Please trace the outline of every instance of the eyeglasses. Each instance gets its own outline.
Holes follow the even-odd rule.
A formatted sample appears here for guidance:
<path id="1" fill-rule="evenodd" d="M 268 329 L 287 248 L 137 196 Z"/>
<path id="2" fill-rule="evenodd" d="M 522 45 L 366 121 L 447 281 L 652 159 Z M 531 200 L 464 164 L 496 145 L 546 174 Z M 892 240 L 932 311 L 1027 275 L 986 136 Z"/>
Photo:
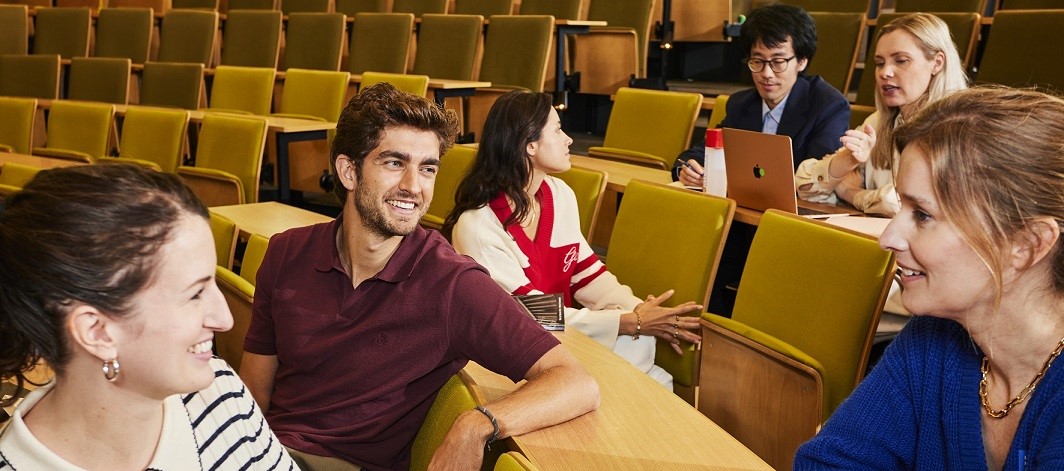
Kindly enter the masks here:
<path id="1" fill-rule="evenodd" d="M 770 64 L 771 70 L 776 73 L 780 73 L 786 70 L 790 61 L 795 59 L 796 55 L 789 58 L 777 58 L 769 60 L 755 59 L 750 59 L 746 62 L 751 72 L 757 73 L 762 71 L 766 64 Z"/>

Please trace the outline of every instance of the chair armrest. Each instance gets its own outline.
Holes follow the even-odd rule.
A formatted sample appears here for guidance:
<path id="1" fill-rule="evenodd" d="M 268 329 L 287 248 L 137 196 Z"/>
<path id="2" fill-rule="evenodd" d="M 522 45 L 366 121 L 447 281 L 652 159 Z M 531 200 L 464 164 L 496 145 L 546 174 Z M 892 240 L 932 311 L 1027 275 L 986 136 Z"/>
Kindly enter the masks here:
<path id="1" fill-rule="evenodd" d="M 123 164 L 136 165 L 157 171 L 161 171 L 161 167 L 154 162 L 140 159 L 125 157 L 119 157 L 103 156 L 96 159 L 98 164 Z"/>
<path id="2" fill-rule="evenodd" d="M 427 228 L 436 229 L 440 229 L 445 220 L 437 216 L 429 214 L 425 214 L 420 221 L 420 225 Z"/>
<path id="3" fill-rule="evenodd" d="M 820 362 L 787 343 L 759 330 L 725 317 L 705 312 L 701 317 L 704 328 L 708 324 L 712 324 L 749 339 L 771 350 L 801 363 L 817 371 L 821 376 L 825 376 L 824 368 Z"/>
<path id="4" fill-rule="evenodd" d="M 255 286 L 231 270 L 219 266 L 216 270 L 216 279 L 219 285 L 225 287 L 222 289 L 228 289 L 231 293 L 236 294 L 249 303 L 253 301 L 255 290 Z"/>
<path id="5" fill-rule="evenodd" d="M 276 117 L 293 118 L 310 120 L 322 122 L 328 121 L 327 120 L 317 116 L 304 114 L 290 113 L 272 113 L 268 116 Z"/>
<path id="6" fill-rule="evenodd" d="M 35 155 L 75 161 L 92 164 L 95 160 L 91 155 L 82 152 L 64 149 L 41 147 L 36 147 L 32 149 L 32 154 Z"/>
<path id="7" fill-rule="evenodd" d="M 255 115 L 252 113 L 247 111 L 234 109 L 220 108 L 208 108 L 200 110 L 206 113 L 217 113 L 232 114 L 250 116 Z"/>
<path id="8" fill-rule="evenodd" d="M 213 206 L 245 203 L 243 184 L 240 179 L 231 173 L 215 169 L 186 166 L 179 166 L 176 172 L 202 201 L 209 206 Z"/>
<path id="9" fill-rule="evenodd" d="M 0 184 L 0 197 L 5 197 L 21 190 L 22 188 L 11 185 L 5 184 Z"/>
<path id="10" fill-rule="evenodd" d="M 588 155 L 593 157 L 602 158 L 640 165 L 668 170 L 664 161 L 657 156 L 645 153 L 617 148 L 595 146 L 588 149 Z"/>

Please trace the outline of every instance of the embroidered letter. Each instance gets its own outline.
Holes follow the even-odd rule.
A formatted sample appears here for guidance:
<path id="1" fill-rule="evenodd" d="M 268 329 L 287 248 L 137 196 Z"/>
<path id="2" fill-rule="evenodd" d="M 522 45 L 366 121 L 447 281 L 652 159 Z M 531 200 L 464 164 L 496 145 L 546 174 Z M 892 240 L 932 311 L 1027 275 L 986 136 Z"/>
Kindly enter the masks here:
<path id="1" fill-rule="evenodd" d="M 567 273 L 569 272 L 572 265 L 577 259 L 578 253 L 578 248 L 574 244 L 569 250 L 566 254 L 564 258 L 564 264 L 563 271 Z"/>

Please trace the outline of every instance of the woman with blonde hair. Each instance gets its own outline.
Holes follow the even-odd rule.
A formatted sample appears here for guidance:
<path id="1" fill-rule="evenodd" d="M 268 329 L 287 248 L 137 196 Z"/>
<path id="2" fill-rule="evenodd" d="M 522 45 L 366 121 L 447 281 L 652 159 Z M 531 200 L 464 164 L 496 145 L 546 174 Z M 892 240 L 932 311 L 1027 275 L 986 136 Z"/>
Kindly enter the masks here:
<path id="1" fill-rule="evenodd" d="M 28 371 L 42 360 L 57 372 L 50 383 L 31 392 L 17 407 L 9 423 L 0 433 L 0 470 L 118 470 L 297 469 L 270 429 L 238 375 L 222 360 L 212 356 L 213 333 L 230 329 L 234 321 L 214 278 L 216 262 L 207 209 L 176 176 L 127 165 L 81 166 L 43 171 L 0 206 L 0 379 L 22 383 Z"/>
<path id="2" fill-rule="evenodd" d="M 979 88 L 958 92 L 931 104 L 894 132 L 901 155 L 896 182 L 902 208 L 880 237 L 881 246 L 896 253 L 905 306 L 916 315 L 887 350 L 879 364 L 826 423 L 816 437 L 799 449 L 794 469 L 1064 469 L 1064 360 L 1057 359 L 1064 348 L 1064 249 L 1060 233 L 1064 227 L 1064 100 L 1035 91 L 1000 88 Z"/>
<path id="3" fill-rule="evenodd" d="M 798 195 L 804 200 L 834 204 L 840 199 L 867 213 L 892 216 L 899 210 L 899 201 L 893 185 L 898 157 L 892 137 L 895 128 L 909 119 L 924 106 L 952 92 L 967 88 L 967 79 L 947 25 L 933 14 L 917 13 L 895 19 L 880 29 L 875 48 L 876 111 L 857 129 L 848 131 L 841 139 L 842 147 L 836 152 L 821 159 L 809 159 L 801 163 L 795 173 Z"/>

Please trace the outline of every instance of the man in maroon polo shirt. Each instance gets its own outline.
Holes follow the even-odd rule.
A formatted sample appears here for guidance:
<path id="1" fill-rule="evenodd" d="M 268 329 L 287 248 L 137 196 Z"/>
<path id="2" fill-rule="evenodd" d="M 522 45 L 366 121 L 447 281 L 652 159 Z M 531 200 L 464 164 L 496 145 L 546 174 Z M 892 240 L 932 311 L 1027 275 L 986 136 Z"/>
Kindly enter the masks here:
<path id="1" fill-rule="evenodd" d="M 329 223 L 294 229 L 273 237 L 258 276 L 253 316 L 247 336 L 240 374 L 278 437 L 305 469 L 408 469 L 411 444 L 441 386 L 471 359 L 515 381 L 526 379 L 528 384 L 501 400 L 461 414 L 433 458 L 433 468 L 479 469 L 485 443 L 562 422 L 597 408 L 598 386 L 582 367 L 471 259 L 457 254 L 439 234 L 417 226 L 431 200 L 441 155 L 451 146 L 457 131 L 456 118 L 425 99 L 405 94 L 384 83 L 360 92 L 343 110 L 332 147 L 333 178 L 344 207 L 341 217 Z"/>

